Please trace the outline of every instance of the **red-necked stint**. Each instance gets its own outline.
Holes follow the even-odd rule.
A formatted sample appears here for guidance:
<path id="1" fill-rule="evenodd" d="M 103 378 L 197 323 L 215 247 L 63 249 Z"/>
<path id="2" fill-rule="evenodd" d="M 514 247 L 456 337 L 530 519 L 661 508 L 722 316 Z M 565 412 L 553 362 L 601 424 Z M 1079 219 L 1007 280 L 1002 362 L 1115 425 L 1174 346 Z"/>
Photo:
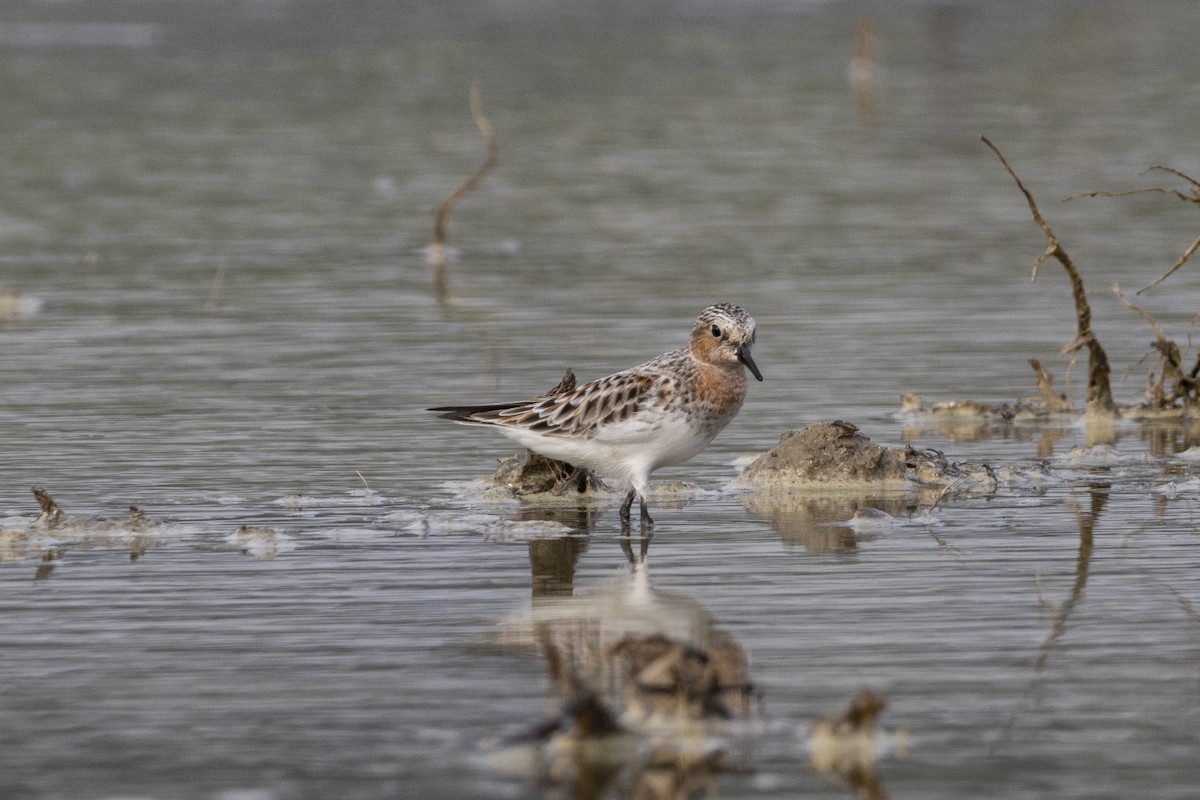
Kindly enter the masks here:
<path id="1" fill-rule="evenodd" d="M 439 407 L 430 409 L 453 421 L 492 427 L 531 451 L 625 481 L 633 486 L 620 508 L 621 522 L 628 525 L 633 498 L 639 499 L 642 524 L 653 524 L 646 507 L 650 473 L 661 467 L 682 464 L 704 449 L 740 410 L 748 390 L 744 367 L 760 382 L 763 378 L 751 355 L 757 323 L 740 306 L 724 303 L 708 306 L 697 319 L 687 346 L 664 354 L 635 367 L 587 383 L 569 392 L 526 401 L 485 405 Z"/>

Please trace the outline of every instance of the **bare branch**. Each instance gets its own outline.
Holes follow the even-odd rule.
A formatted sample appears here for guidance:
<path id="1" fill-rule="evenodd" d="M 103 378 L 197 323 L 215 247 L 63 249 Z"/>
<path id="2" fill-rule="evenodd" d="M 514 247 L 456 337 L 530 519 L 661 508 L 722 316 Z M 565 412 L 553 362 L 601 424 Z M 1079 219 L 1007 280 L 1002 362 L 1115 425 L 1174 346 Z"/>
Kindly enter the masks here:
<path id="1" fill-rule="evenodd" d="M 1184 373 L 1182 352 L 1174 341 L 1167 339 L 1159 322 L 1150 314 L 1123 296 L 1118 285 L 1113 284 L 1112 291 L 1123 303 L 1151 325 L 1155 333 L 1155 340 L 1152 344 L 1152 350 L 1157 352 L 1161 359 L 1161 367 L 1157 380 L 1152 372 L 1148 379 L 1146 392 L 1147 402 L 1151 407 L 1158 409 L 1173 408 L 1177 400 L 1183 400 L 1185 406 L 1194 406 L 1198 398 L 1196 374 L 1200 367 L 1200 353 L 1191 373 Z M 1168 382 L 1172 390 L 1167 391 Z"/>
<path id="2" fill-rule="evenodd" d="M 1191 184 L 1200 190 L 1200 181 L 1199 181 L 1176 169 L 1162 165 L 1154 165 L 1139 174 L 1144 175 L 1152 171 L 1160 171 L 1175 175 Z"/>
<path id="3" fill-rule="evenodd" d="M 1087 346 L 1089 354 L 1088 383 L 1086 408 L 1089 413 L 1097 412 L 1109 415 L 1115 413 L 1109 378 L 1110 369 L 1106 353 L 1091 329 L 1091 312 L 1083 282 L 1075 266 L 1048 224 L 1042 216 L 1033 197 L 999 150 L 985 135 L 982 140 L 997 157 L 1024 196 L 1034 219 L 1048 239 L 1047 249 L 1034 261 L 1032 278 L 1036 281 L 1037 269 L 1047 258 L 1052 257 L 1059 261 L 1067 272 L 1072 288 L 1076 312 L 1077 330 L 1075 339 L 1063 349 L 1064 353 Z"/>
<path id="4" fill-rule="evenodd" d="M 1025 197 L 1035 222 L 1040 226 L 1049 241 L 1048 249 L 1035 261 L 1033 272 L 1035 280 L 1037 268 L 1044 260 L 1052 255 L 1056 257 L 1061 249 L 1057 239 L 1041 214 L 1031 194 L 1026 188 L 998 148 L 984 135 L 981 140 L 993 151 Z"/>
<path id="5" fill-rule="evenodd" d="M 1151 193 L 1163 194 L 1177 198 L 1183 201 L 1200 204 L 1200 182 L 1177 169 L 1161 165 L 1155 165 L 1139 174 L 1144 175 L 1155 170 L 1165 172 L 1180 178 L 1194 186 L 1190 195 L 1173 188 L 1163 187 L 1146 187 L 1123 191 L 1091 191 L 1070 196 L 1064 199 L 1066 203 L 1080 198 L 1103 197 L 1117 197 Z M 1167 272 L 1135 293 L 1139 295 L 1162 282 L 1184 265 L 1200 246 L 1200 238 L 1197 238 Z"/>
<path id="6" fill-rule="evenodd" d="M 1145 187 L 1130 190 L 1118 191 L 1105 191 L 1101 190 L 1084 192 L 1066 197 L 1062 202 L 1069 202 L 1083 198 L 1106 197 L 1117 197 L 1151 193 L 1165 194 L 1169 196 L 1174 196 L 1186 202 L 1197 202 L 1194 198 L 1177 190 L 1161 187 Z"/>
<path id="7" fill-rule="evenodd" d="M 1183 254 L 1167 272 L 1151 283 L 1136 292 L 1139 295 L 1162 282 L 1171 275 L 1183 266 L 1188 260 L 1200 247 L 1200 236 L 1185 250 Z"/>
<path id="8" fill-rule="evenodd" d="M 1158 321 L 1147 312 L 1139 306 L 1127 299 L 1121 291 L 1119 284 L 1114 283 L 1111 288 L 1112 293 L 1123 303 L 1151 325 L 1154 329 L 1157 340 L 1165 340 L 1165 336 L 1162 328 Z"/>
<path id="9" fill-rule="evenodd" d="M 485 140 L 487 153 L 484 163 L 449 195 L 444 199 L 435 211 L 433 238 L 428 249 L 427 261 L 434 269 L 434 288 L 439 305 L 444 308 L 449 302 L 445 246 L 447 238 L 446 225 L 450 212 L 457 201 L 474 189 L 498 162 L 498 143 L 496 134 L 482 108 L 481 93 L 478 84 L 472 84 L 469 96 L 471 112 L 476 126 Z"/>
<path id="10" fill-rule="evenodd" d="M 494 167 L 498 161 L 498 141 L 494 130 L 483 111 L 481 97 L 481 91 L 478 84 L 473 84 L 470 90 L 470 105 L 474 122 L 486 142 L 487 154 L 484 163 L 449 195 L 443 201 L 436 210 L 433 243 L 439 245 L 444 245 L 446 241 L 446 221 L 455 203 L 475 188 L 480 182 Z"/>
<path id="11" fill-rule="evenodd" d="M 1032 358 L 1028 362 L 1035 372 L 1039 396 L 1043 407 L 1050 411 L 1061 412 L 1070 412 L 1074 410 L 1064 394 L 1059 393 L 1053 386 L 1053 378 L 1038 359 Z"/>

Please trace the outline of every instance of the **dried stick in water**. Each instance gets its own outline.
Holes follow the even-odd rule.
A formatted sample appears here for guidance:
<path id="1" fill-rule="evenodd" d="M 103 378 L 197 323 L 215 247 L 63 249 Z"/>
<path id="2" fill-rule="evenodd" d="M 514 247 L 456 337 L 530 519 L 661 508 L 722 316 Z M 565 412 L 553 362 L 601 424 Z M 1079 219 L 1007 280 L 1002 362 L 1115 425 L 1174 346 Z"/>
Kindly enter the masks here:
<path id="1" fill-rule="evenodd" d="M 1062 348 L 1062 354 L 1068 354 L 1087 346 L 1089 357 L 1088 380 L 1086 407 L 1087 414 L 1098 413 L 1111 416 L 1115 411 L 1109 379 L 1110 369 L 1106 353 L 1091 328 L 1091 312 L 1082 280 L 1075 266 L 1055 235 L 1042 216 L 1033 197 L 996 146 L 985 135 L 981 140 L 993 151 L 1025 197 L 1034 220 L 1042 230 L 1048 241 L 1047 249 L 1033 262 L 1031 280 L 1036 281 L 1038 269 L 1045 260 L 1052 257 L 1059 261 L 1067 272 L 1072 288 L 1076 311 L 1077 330 L 1075 340 Z"/>
<path id="2" fill-rule="evenodd" d="M 435 212 L 433 238 L 430 245 L 428 259 L 435 270 L 434 278 L 436 295 L 440 304 L 445 305 L 448 297 L 445 263 L 445 246 L 447 239 L 447 221 L 453 206 L 463 197 L 474 189 L 498 162 L 498 140 L 494 129 L 483 111 L 480 87 L 473 83 L 469 96 L 472 115 L 476 126 L 485 140 L 487 152 L 484 163 L 449 195 L 444 199 Z"/>
<path id="3" fill-rule="evenodd" d="M 1146 187 L 1130 190 L 1113 192 L 1107 191 L 1093 191 L 1077 194 L 1066 198 L 1065 203 L 1084 197 L 1116 197 L 1150 193 L 1157 193 L 1175 197 L 1185 202 L 1200 204 L 1200 182 L 1176 169 L 1156 164 L 1140 174 L 1144 174 L 1151 171 L 1162 171 L 1175 175 L 1191 184 L 1192 188 L 1189 195 L 1173 188 L 1161 187 Z M 1200 236 L 1185 249 L 1183 254 L 1168 271 L 1149 284 L 1136 291 L 1140 295 L 1165 280 L 1182 267 L 1200 247 Z"/>
<path id="4" fill-rule="evenodd" d="M 1155 409 L 1171 409 L 1177 400 L 1182 400 L 1185 406 L 1195 407 L 1200 405 L 1200 384 L 1197 380 L 1197 373 L 1200 369 L 1200 359 L 1190 373 L 1184 373 L 1182 354 L 1176 342 L 1166 338 L 1162 326 L 1153 316 L 1124 296 L 1119 286 L 1114 284 L 1111 290 L 1117 298 L 1131 310 L 1152 326 L 1156 337 L 1151 346 L 1161 355 L 1161 371 L 1156 381 L 1152 372 L 1148 381 L 1146 401 Z M 1172 387 L 1170 393 L 1165 390 L 1169 381 Z"/>

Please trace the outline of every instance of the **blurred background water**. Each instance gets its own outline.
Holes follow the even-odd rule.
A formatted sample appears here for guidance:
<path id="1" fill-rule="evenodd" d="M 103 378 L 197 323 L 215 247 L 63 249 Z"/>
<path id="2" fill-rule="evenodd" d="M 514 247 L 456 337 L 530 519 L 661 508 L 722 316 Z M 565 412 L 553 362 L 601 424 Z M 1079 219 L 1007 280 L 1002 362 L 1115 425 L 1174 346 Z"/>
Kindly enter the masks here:
<path id="1" fill-rule="evenodd" d="M 1114 282 L 1131 291 L 1162 275 L 1196 237 L 1195 208 L 1163 195 L 1058 201 L 1080 191 L 1188 184 L 1145 168 L 1162 163 L 1196 177 L 1200 68 L 1191 57 L 1200 10 L 1193 2 L 676 2 L 262 2 L 12 2 L 0 7 L 0 284 L 21 296 L 21 313 L 0 329 L 0 529 L 21 532 L 38 511 L 28 487 L 44 485 L 68 512 L 121 517 L 132 503 L 166 524 L 136 544 L 125 533 L 0 550 L 0 796 L 39 798 L 527 797 L 571 791 L 478 765 L 479 742 L 532 725 L 543 712 L 547 669 L 534 654 L 489 645 L 497 623 L 526 609 L 538 587 L 586 593 L 626 575 L 613 506 L 570 519 L 576 535 L 531 542 L 518 521 L 547 511 L 465 497 L 460 482 L 492 471 L 507 442 L 430 418 L 427 405 L 524 397 L 551 387 L 568 367 L 587 380 L 681 345 L 699 309 L 715 301 L 739 302 L 759 321 L 755 357 L 764 374 L 738 419 L 693 463 L 657 476 L 696 484 L 700 496 L 659 510 L 649 573 L 654 586 L 694 598 L 747 650 L 766 726 L 740 767 L 717 777 L 720 796 L 847 796 L 852 791 L 806 766 L 802 731 L 868 684 L 889 696 L 885 721 L 914 731 L 912 754 L 880 765 L 893 797 L 1183 797 L 1198 781 L 1197 501 L 1186 435 L 1151 440 L 1132 429 L 1102 458 L 1079 460 L 1084 431 L 1067 426 L 1045 452 L 1034 435 L 971 439 L 903 426 L 898 394 L 1004 401 L 1035 392 L 1027 358 L 1041 358 L 1078 405 L 1086 372 L 1057 353 L 1075 334 L 1070 290 L 1056 262 L 1027 278 L 1045 243 L 1016 187 L 978 137 L 988 135 L 1009 158 L 1082 271 L 1121 401 L 1141 399 L 1153 329 L 1106 292 Z M 726 491 L 735 457 L 768 449 L 783 431 L 834 417 L 852 421 L 876 442 L 934 447 L 973 463 L 1020 464 L 1048 456 L 1059 483 L 939 507 L 937 528 L 903 527 L 881 536 L 820 536 L 790 515 L 757 512 Z M 438 303 L 426 257 L 434 208 L 484 157 L 466 98 L 475 82 L 499 140 L 500 164 L 451 216 L 448 303 Z M 1200 287 L 1191 265 L 1137 300 L 1185 346 Z M 852 74 L 856 30 L 873 32 L 873 57 Z M 238 540 L 240 524 L 274 527 L 276 540 Z"/>

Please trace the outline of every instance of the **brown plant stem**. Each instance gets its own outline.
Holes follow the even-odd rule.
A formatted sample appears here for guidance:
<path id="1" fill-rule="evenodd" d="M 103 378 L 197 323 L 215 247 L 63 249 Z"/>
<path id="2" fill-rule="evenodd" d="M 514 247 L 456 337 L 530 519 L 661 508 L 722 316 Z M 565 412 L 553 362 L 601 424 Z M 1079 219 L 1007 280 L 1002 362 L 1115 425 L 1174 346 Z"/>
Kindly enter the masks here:
<path id="1" fill-rule="evenodd" d="M 1062 348 L 1062 354 L 1072 353 L 1084 347 L 1088 348 L 1089 358 L 1086 410 L 1088 414 L 1102 414 L 1111 416 L 1116 412 L 1109 380 L 1110 368 L 1107 355 L 1091 328 L 1091 312 L 1083 282 L 1076 267 L 1039 210 L 1034 198 L 997 147 L 985 135 L 981 140 L 992 150 L 1025 197 L 1034 220 L 1042 230 L 1048 241 L 1046 249 L 1033 263 L 1031 280 L 1036 281 L 1038 269 L 1046 259 L 1053 257 L 1066 269 L 1072 289 L 1076 313 L 1077 330 L 1074 340 Z"/>
<path id="2" fill-rule="evenodd" d="M 482 165 L 442 201 L 435 211 L 433 236 L 429 250 L 429 260 L 434 269 L 435 292 L 440 304 L 445 305 L 448 299 L 448 288 L 445 263 L 445 247 L 447 240 L 447 223 L 451 210 L 460 199 L 476 188 L 482 180 L 498 163 L 498 140 L 495 131 L 483 110 L 479 84 L 473 84 L 470 89 L 469 100 L 473 119 L 486 144 L 486 157 Z"/>

